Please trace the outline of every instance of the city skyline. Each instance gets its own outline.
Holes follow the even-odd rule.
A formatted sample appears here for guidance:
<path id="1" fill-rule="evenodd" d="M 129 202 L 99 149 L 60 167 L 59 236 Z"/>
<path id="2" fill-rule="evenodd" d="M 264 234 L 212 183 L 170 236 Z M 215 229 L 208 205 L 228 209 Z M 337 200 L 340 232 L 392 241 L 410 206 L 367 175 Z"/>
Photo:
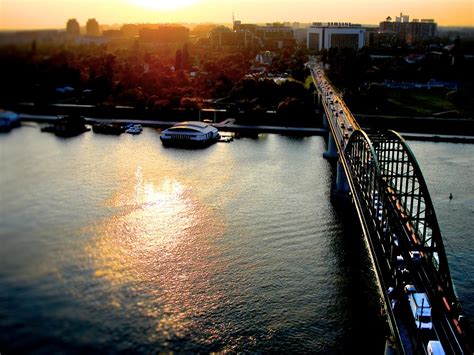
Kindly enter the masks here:
<path id="1" fill-rule="evenodd" d="M 413 2 L 401 1 L 381 3 L 373 0 L 358 0 L 349 2 L 345 0 L 336 0 L 328 4 L 321 1 L 303 1 L 291 2 L 287 0 L 274 1 L 262 0 L 257 3 L 245 0 L 228 2 L 213 0 L 176 0 L 171 3 L 158 0 L 106 0 L 99 2 L 62 0 L 58 1 L 50 0 L 45 1 L 33 0 L 3 0 L 0 4 L 0 30 L 63 28 L 68 18 L 77 18 L 81 26 L 85 26 L 87 19 L 94 17 L 100 24 L 139 23 L 147 22 L 170 23 L 184 22 L 191 23 L 207 22 L 220 23 L 231 23 L 233 13 L 236 19 L 246 22 L 261 23 L 279 21 L 310 23 L 316 21 L 341 21 L 376 25 L 388 16 L 393 18 L 402 12 L 410 16 L 410 19 L 433 19 L 441 26 L 474 26 L 472 1 L 458 0 L 446 4 L 442 1 L 417 0 Z"/>

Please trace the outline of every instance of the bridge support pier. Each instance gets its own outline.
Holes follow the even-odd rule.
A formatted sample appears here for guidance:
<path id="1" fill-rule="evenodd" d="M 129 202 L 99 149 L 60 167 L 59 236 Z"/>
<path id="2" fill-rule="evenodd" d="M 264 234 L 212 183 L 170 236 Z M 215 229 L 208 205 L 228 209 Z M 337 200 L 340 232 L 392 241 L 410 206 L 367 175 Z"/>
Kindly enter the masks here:
<path id="1" fill-rule="evenodd" d="M 334 140 L 334 139 L 329 131 L 328 138 L 328 143 L 326 152 L 323 153 L 323 157 L 327 159 L 334 159 L 338 158 L 338 153 L 335 141 Z M 325 114 L 324 113 L 323 116 L 323 120 L 325 116 Z"/>
<path id="2" fill-rule="evenodd" d="M 339 159 L 337 163 L 336 183 L 335 190 L 334 192 L 339 195 L 346 195 L 350 190 L 347 178 L 343 167 Z"/>
<path id="3" fill-rule="evenodd" d="M 324 111 L 322 114 L 322 118 L 323 128 L 326 128 L 324 129 L 329 130 L 329 124 L 326 113 Z"/>

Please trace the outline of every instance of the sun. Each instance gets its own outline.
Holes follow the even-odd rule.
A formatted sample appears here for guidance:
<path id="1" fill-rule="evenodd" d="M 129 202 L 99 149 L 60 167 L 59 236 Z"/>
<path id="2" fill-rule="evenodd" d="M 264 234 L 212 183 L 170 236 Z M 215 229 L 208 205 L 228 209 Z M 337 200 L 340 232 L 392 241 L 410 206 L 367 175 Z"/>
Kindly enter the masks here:
<path id="1" fill-rule="evenodd" d="M 196 3 L 201 0 L 130 0 L 131 3 L 140 6 L 150 9 L 161 10 L 174 10 L 192 5 Z"/>

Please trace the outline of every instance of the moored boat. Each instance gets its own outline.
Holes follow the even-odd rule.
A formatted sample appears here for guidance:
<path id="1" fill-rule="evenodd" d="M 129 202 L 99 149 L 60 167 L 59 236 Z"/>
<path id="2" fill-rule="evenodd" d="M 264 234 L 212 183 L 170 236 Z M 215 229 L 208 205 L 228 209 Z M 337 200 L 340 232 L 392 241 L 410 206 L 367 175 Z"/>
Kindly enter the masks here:
<path id="1" fill-rule="evenodd" d="M 161 132 L 160 139 L 165 146 L 188 147 L 195 148 L 205 147 L 218 141 L 220 137 L 218 130 L 214 127 L 205 123 L 196 121 L 187 121 L 178 123 L 167 129 Z"/>
<path id="2" fill-rule="evenodd" d="M 84 117 L 73 115 L 68 116 L 59 116 L 55 123 L 40 129 L 44 132 L 54 133 L 56 136 L 65 138 L 70 137 L 76 136 L 80 134 L 90 130 L 90 129 L 85 126 L 85 122 Z"/>
<path id="3" fill-rule="evenodd" d="M 120 124 L 116 123 L 106 123 L 102 122 L 100 123 L 95 123 L 92 125 L 92 129 L 94 133 L 108 134 L 115 135 L 120 135 L 124 130 L 122 126 Z"/>
<path id="4" fill-rule="evenodd" d="M 8 132 L 13 128 L 20 126 L 20 122 L 19 117 L 15 112 L 9 111 L 0 110 L 0 132 Z"/>
<path id="5" fill-rule="evenodd" d="M 142 131 L 142 126 L 139 124 L 133 124 L 126 128 L 125 132 L 131 134 L 135 134 L 133 135 L 140 134 Z"/>

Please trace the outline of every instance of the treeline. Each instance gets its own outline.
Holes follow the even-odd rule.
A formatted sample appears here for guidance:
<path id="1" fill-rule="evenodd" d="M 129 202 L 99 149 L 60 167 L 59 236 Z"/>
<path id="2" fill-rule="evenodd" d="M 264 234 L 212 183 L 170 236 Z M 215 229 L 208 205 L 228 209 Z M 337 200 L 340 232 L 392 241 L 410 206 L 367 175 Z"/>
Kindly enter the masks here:
<path id="1" fill-rule="evenodd" d="M 259 112 L 277 111 L 281 113 L 280 120 L 287 119 L 290 115 L 297 116 L 297 122 L 305 121 L 299 116 L 311 111 L 311 92 L 304 82 L 308 74 L 304 67 L 306 57 L 303 51 L 281 53 L 274 57 L 271 64 L 267 64 L 265 73 L 286 73 L 288 79 L 279 84 L 261 74 L 251 75 L 252 71 L 263 65 L 255 62 L 255 53 L 248 51 L 211 51 L 186 45 L 179 47 L 142 48 L 138 42 L 128 48 L 110 49 L 103 45 L 72 45 L 57 47 L 38 46 L 34 43 L 29 48 L 12 46 L 0 48 L 0 75 L 2 82 L 0 89 L 0 106 L 7 107 L 19 102 L 33 102 L 38 108 L 53 103 L 92 104 L 106 107 L 131 106 L 140 111 L 163 112 L 175 109 L 195 110 L 208 107 L 215 107 L 215 99 L 221 99 L 220 105 L 226 105 L 230 112 L 249 112 L 249 118 L 255 117 Z"/>
<path id="2" fill-rule="evenodd" d="M 107 104 L 149 106 L 179 106 L 183 97 L 198 97 L 205 99 L 228 94 L 232 88 L 230 83 L 237 81 L 246 74 L 250 66 L 250 58 L 240 53 L 196 53 L 192 57 L 187 46 L 178 49 L 164 48 L 149 51 L 139 48 L 121 49 L 111 52 L 104 46 L 90 45 L 86 46 L 70 46 L 66 48 L 49 48 L 41 50 L 27 50 L 14 47 L 0 49 L 0 74 L 2 78 L 2 103 L 23 100 L 30 100 L 36 102 L 52 102 L 69 98 L 56 89 L 63 87 L 72 87 L 75 91 L 69 95 L 78 104 Z"/>

